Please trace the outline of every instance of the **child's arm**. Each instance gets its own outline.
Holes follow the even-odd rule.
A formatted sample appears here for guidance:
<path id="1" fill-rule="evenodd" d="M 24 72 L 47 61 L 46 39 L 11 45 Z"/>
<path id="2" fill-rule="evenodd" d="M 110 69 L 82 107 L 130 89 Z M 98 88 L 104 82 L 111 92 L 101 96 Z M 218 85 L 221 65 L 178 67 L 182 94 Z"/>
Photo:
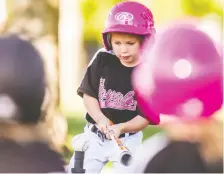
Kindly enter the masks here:
<path id="1" fill-rule="evenodd" d="M 139 115 L 138 115 L 131 120 L 127 122 L 123 123 L 121 123 L 121 133 L 136 132 L 140 131 L 147 127 L 150 123 L 148 120 L 143 117 Z"/>
<path id="2" fill-rule="evenodd" d="M 84 94 L 83 99 L 84 105 L 88 113 L 93 119 L 97 124 L 103 133 L 105 131 L 107 126 L 110 124 L 110 120 L 103 114 L 101 110 L 97 99 L 86 94 Z"/>
<path id="3" fill-rule="evenodd" d="M 124 133 L 137 132 L 142 130 L 148 126 L 150 124 L 148 120 L 147 120 L 143 117 L 139 115 L 136 116 L 136 117 L 129 121 L 124 123 L 115 124 L 108 127 L 107 130 L 108 131 L 113 131 L 118 138 L 120 135 L 120 134 Z M 109 140 L 110 139 L 110 135 L 106 132 L 106 136 Z"/>

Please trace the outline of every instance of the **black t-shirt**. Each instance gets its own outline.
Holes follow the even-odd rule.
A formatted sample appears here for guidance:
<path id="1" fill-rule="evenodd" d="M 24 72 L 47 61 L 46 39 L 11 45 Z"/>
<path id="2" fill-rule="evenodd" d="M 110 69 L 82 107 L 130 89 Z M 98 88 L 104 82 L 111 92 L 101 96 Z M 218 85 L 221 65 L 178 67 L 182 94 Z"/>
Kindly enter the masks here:
<path id="1" fill-rule="evenodd" d="M 134 68 L 132 67 L 125 67 L 116 56 L 109 52 L 103 51 L 98 51 L 90 63 L 80 86 L 77 91 L 80 96 L 82 97 L 84 93 L 97 99 L 99 103 L 101 109 L 104 115 L 114 123 L 114 124 L 126 122 L 132 119 L 138 115 L 144 116 L 138 109 L 137 102 L 135 97 L 135 93 L 132 88 L 131 81 L 131 75 Z M 86 117 L 87 121 L 91 123 L 96 123 L 87 112 Z"/>
<path id="2" fill-rule="evenodd" d="M 50 149 L 47 144 L 41 142 L 19 143 L 16 142 L 8 139 L 1 139 L 0 142 L 0 173 L 51 173 L 56 172 L 65 173 L 65 171 L 64 167 L 65 163 L 60 155 L 56 152 Z"/>

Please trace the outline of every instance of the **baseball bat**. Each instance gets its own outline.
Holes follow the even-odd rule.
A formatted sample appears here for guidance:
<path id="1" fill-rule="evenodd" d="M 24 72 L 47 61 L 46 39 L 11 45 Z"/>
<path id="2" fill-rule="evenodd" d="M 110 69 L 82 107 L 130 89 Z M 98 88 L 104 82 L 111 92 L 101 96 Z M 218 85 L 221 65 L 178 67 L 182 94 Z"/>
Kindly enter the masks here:
<path id="1" fill-rule="evenodd" d="M 120 160 L 121 164 L 123 164 L 125 166 L 129 166 L 131 163 L 132 159 L 132 155 L 130 151 L 128 149 L 115 134 L 113 131 L 110 131 L 108 132 L 111 138 L 119 148 L 121 152 L 120 156 Z M 112 121 L 111 124 L 112 125 L 113 125 Z"/>

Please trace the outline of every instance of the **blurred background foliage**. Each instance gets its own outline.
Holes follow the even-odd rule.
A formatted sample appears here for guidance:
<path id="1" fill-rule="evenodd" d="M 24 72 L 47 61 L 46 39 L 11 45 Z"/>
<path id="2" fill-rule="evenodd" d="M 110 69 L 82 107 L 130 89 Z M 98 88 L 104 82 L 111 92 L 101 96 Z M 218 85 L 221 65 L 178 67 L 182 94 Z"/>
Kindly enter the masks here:
<path id="1" fill-rule="evenodd" d="M 76 90 L 88 64 L 95 52 L 102 46 L 101 33 L 103 29 L 105 20 L 109 10 L 113 5 L 121 1 L 117 0 L 26 0 L 1 0 L 1 3 L 5 2 L 6 6 L 7 17 L 0 22 L 0 31 L 2 34 L 7 33 L 17 33 L 33 42 L 40 51 L 46 64 L 46 70 L 47 74 L 49 95 L 46 96 L 46 117 L 43 123 L 47 125 L 48 131 L 56 145 L 61 149 L 66 160 L 70 158 L 73 152 L 71 145 L 71 140 L 74 135 L 82 132 L 85 122 L 83 115 L 84 111 L 81 100 L 76 94 Z M 185 17 L 190 17 L 194 19 L 199 26 L 205 21 L 212 21 L 213 28 L 208 29 L 210 25 L 205 27 L 207 32 L 213 37 L 217 31 L 223 30 L 223 0 L 135 0 L 148 6 L 153 12 L 157 30 L 161 26 L 170 23 L 171 21 Z M 144 132 L 144 139 L 159 131 L 158 127 L 150 126 Z M 3 10 L 0 10 L 0 15 L 4 16 Z M 218 39 L 222 40 L 221 35 L 217 35 Z M 2 9 L 4 5 L 0 5 Z"/>
<path id="2" fill-rule="evenodd" d="M 224 15 L 223 14 L 223 5 L 221 0 L 182 0 L 182 7 L 186 15 L 189 15 L 198 17 L 202 17 L 210 13 L 214 13 L 220 16 Z"/>

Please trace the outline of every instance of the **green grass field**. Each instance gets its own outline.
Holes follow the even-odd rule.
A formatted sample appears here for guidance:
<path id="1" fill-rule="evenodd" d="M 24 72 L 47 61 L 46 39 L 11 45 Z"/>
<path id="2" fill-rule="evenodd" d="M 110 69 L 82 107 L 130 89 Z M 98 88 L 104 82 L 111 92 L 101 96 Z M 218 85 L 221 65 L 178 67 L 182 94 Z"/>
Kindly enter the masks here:
<path id="1" fill-rule="evenodd" d="M 68 129 L 68 133 L 65 146 L 63 155 L 64 155 L 65 160 L 68 162 L 71 157 L 73 153 L 73 150 L 71 145 L 71 141 L 74 136 L 78 134 L 83 133 L 83 130 L 86 123 L 85 119 L 81 116 L 73 115 L 69 115 L 68 117 L 67 115 Z M 155 126 L 148 126 L 143 132 L 144 136 L 144 140 L 145 139 L 160 131 L 160 129 Z"/>

